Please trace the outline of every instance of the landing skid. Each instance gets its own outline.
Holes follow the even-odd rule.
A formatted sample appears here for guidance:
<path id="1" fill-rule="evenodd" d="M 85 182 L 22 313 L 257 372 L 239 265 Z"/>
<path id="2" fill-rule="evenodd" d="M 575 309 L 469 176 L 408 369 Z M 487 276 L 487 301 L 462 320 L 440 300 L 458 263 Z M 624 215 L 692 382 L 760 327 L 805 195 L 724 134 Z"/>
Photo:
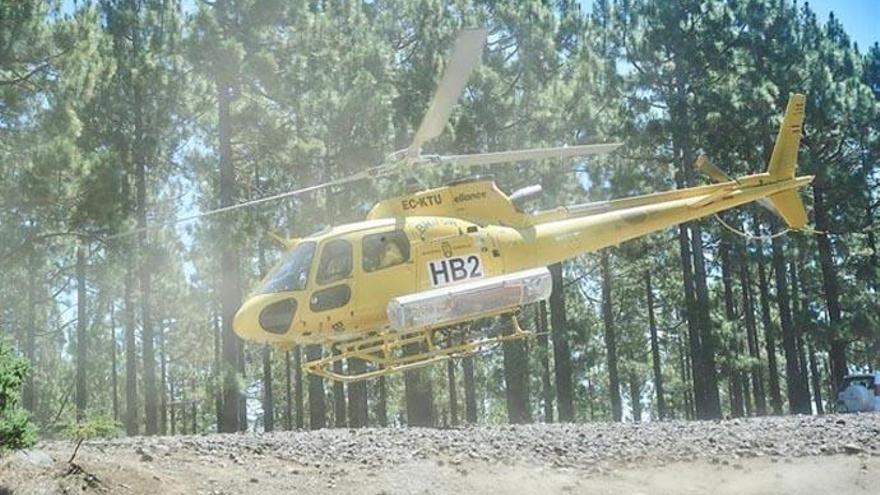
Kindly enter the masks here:
<path id="1" fill-rule="evenodd" d="M 487 329 L 485 336 L 473 335 L 469 325 L 460 325 L 432 328 L 425 328 L 407 332 L 386 331 L 380 334 L 333 345 L 334 353 L 326 357 L 305 363 L 302 368 L 309 373 L 339 382 L 348 383 L 361 381 L 420 368 L 450 359 L 469 356 L 488 350 L 492 347 L 503 342 L 517 340 L 535 336 L 534 332 L 528 332 L 520 327 L 515 316 L 510 315 L 508 322 L 502 323 L 501 328 L 494 326 Z M 367 363 L 367 370 L 359 373 L 338 372 L 333 370 L 333 364 L 352 358 L 361 359 Z"/>

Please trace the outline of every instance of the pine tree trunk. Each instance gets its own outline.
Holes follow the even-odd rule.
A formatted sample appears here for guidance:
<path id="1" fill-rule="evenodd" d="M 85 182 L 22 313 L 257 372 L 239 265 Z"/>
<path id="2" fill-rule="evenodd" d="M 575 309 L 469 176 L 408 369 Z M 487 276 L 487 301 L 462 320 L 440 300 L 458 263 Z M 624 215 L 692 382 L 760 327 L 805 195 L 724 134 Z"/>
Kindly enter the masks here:
<path id="1" fill-rule="evenodd" d="M 682 390 L 683 396 L 682 398 L 685 418 L 689 420 L 695 417 L 694 399 L 691 393 L 693 390 L 692 382 L 690 378 L 689 371 L 693 368 L 689 361 L 687 351 L 682 338 L 679 336 L 678 343 L 679 358 L 680 364 L 681 378 L 683 386 Z"/>
<path id="2" fill-rule="evenodd" d="M 378 380 L 378 397 L 377 412 L 376 414 L 379 425 L 383 427 L 388 427 L 387 400 L 386 376 L 380 376 Z"/>
<path id="3" fill-rule="evenodd" d="M 589 375 L 587 375 L 586 381 L 587 401 L 588 405 L 589 420 L 590 422 L 595 421 L 595 395 L 594 391 L 595 389 Z"/>
<path id="4" fill-rule="evenodd" d="M 248 430 L 247 403 L 246 398 L 244 394 L 245 390 L 240 390 L 238 406 L 238 431 L 244 432 Z M 246 362 L 245 343 L 236 337 L 236 346 L 238 370 L 238 377 L 246 377 Z"/>
<path id="5" fill-rule="evenodd" d="M 831 369 L 831 384 L 834 391 L 839 390 L 843 379 L 847 373 L 846 342 L 839 334 L 842 321 L 839 294 L 837 269 L 833 260 L 834 255 L 829 235 L 820 235 L 816 237 L 819 251 L 819 261 L 823 277 L 823 284 L 824 292 L 831 330 L 831 339 L 829 356 Z M 813 182 L 814 210 L 816 229 L 821 232 L 827 232 L 830 228 L 825 201 L 825 188 L 823 173 Z"/>
<path id="6" fill-rule="evenodd" d="M 646 305 L 648 314 L 654 385 L 657 401 L 658 416 L 660 420 L 666 419 L 667 415 L 666 404 L 664 394 L 663 379 L 661 369 L 660 355 L 658 334 L 654 310 L 654 305 L 651 274 L 650 270 L 646 270 L 644 276 L 645 282 Z"/>
<path id="7" fill-rule="evenodd" d="M 322 378 L 313 374 L 308 374 L 309 400 L 309 415 L 310 417 L 309 426 L 311 430 L 321 429 L 327 427 L 324 383 Z M 310 345 L 305 348 L 307 362 L 321 359 L 322 355 L 322 350 L 320 345 Z"/>
<path id="8" fill-rule="evenodd" d="M 641 422 L 642 418 L 641 389 L 641 384 L 636 373 L 629 373 L 629 383 L 631 408 L 633 417 L 633 422 L 637 423 Z"/>
<path id="9" fill-rule="evenodd" d="M 135 330 L 135 313 L 132 293 L 134 282 L 134 274 L 132 269 L 129 265 L 126 269 L 124 280 L 124 306 L 125 328 L 125 355 L 126 377 L 126 431 L 129 436 L 138 435 L 140 426 L 139 420 L 137 384 L 137 354 Z"/>
<path id="10" fill-rule="evenodd" d="M 77 422 L 84 421 L 88 404 L 87 379 L 88 353 L 88 337 L 87 333 L 88 327 L 86 277 L 85 273 L 86 267 L 86 262 L 84 248 L 81 243 L 77 243 L 76 251 L 77 306 L 76 343 L 76 388 L 75 401 Z"/>
<path id="11" fill-rule="evenodd" d="M 755 414 L 749 382 L 747 374 L 744 372 L 740 372 L 741 383 L 742 389 L 744 406 L 745 410 L 745 415 L 749 417 L 753 416 Z"/>
<path id="12" fill-rule="evenodd" d="M 731 412 L 731 417 L 740 417 L 744 416 L 743 403 L 743 396 L 741 378 L 741 373 L 736 367 L 735 363 L 739 354 L 740 342 L 738 333 L 732 332 L 727 345 L 729 354 L 725 368 L 727 377 Z M 737 321 L 736 306 L 733 294 L 732 264 L 730 254 L 731 245 L 726 235 L 722 235 L 722 239 L 719 248 L 719 256 L 721 260 L 725 318 L 731 325 L 736 325 Z"/>
<path id="13" fill-rule="evenodd" d="M 333 391 L 333 402 L 334 406 L 333 410 L 334 416 L 334 426 L 337 428 L 342 428 L 347 426 L 346 402 L 345 393 L 345 387 L 343 383 L 339 381 L 333 381 L 332 385 Z M 333 365 L 333 371 L 339 374 L 343 374 L 343 365 L 342 361 L 336 361 Z M 338 351 L 334 349 L 331 352 L 338 355 Z"/>
<path id="14" fill-rule="evenodd" d="M 220 291 L 222 323 L 222 354 L 223 398 L 222 402 L 223 412 L 219 431 L 228 433 L 240 431 L 240 394 L 237 373 L 239 362 L 239 343 L 233 329 L 233 319 L 240 303 L 239 286 L 240 282 L 238 254 L 232 243 L 222 243 L 220 264 Z M 235 169 L 232 156 L 230 102 L 232 89 L 217 76 L 216 86 L 218 109 L 218 131 L 220 166 L 220 187 L 219 194 L 221 207 L 231 205 L 235 202 L 236 194 Z"/>
<path id="15" fill-rule="evenodd" d="M 118 382 L 117 349 L 116 319 L 115 318 L 115 303 L 111 298 L 110 309 L 110 349 L 111 371 L 111 394 L 113 420 L 118 422 L 119 418 Z"/>
<path id="16" fill-rule="evenodd" d="M 691 228 L 692 253 L 694 258 L 694 276 L 696 292 L 696 299 L 700 332 L 700 346 L 702 369 L 705 374 L 704 379 L 704 405 L 702 419 L 716 419 L 721 418 L 721 410 L 717 376 L 715 354 L 717 346 L 709 310 L 711 306 L 708 290 L 701 230 L 697 223 L 692 223 Z"/>
<path id="17" fill-rule="evenodd" d="M 551 378 L 550 353 L 547 333 L 549 329 L 548 322 L 546 301 L 541 301 L 538 306 L 536 316 L 537 340 L 540 353 L 540 359 L 542 371 L 542 386 L 544 418 L 544 423 L 552 423 L 554 418 L 553 409 L 553 388 Z"/>
<path id="18" fill-rule="evenodd" d="M 196 383 L 194 379 L 191 383 L 191 391 L 192 395 L 191 404 L 191 415 L 192 421 L 191 430 L 192 434 L 198 433 L 197 422 L 198 415 L 197 410 L 198 404 L 196 398 L 197 395 L 196 390 Z"/>
<path id="19" fill-rule="evenodd" d="M 221 356 L 222 351 L 220 318 L 217 314 L 212 314 L 211 319 L 212 331 L 214 338 L 214 349 L 213 372 L 215 410 L 217 429 L 218 433 L 223 431 L 223 416 L 224 412 L 223 403 L 223 393 L 222 380 L 224 376 L 222 371 L 223 367 Z"/>
<path id="20" fill-rule="evenodd" d="M 455 360 L 450 358 L 447 362 L 447 379 L 449 398 L 450 426 L 458 426 L 458 402 L 455 375 Z"/>
<path id="21" fill-rule="evenodd" d="M 177 429 L 176 426 L 176 413 L 175 388 L 174 383 L 175 383 L 172 379 L 169 384 L 169 388 L 170 406 L 169 411 L 170 433 L 172 436 L 176 434 Z"/>
<path id="22" fill-rule="evenodd" d="M 27 299 L 27 313 L 26 318 L 27 324 L 25 340 L 25 358 L 27 359 L 31 372 L 27 373 L 24 378 L 22 388 L 22 407 L 30 413 L 32 417 L 36 415 L 36 391 L 34 377 L 34 369 L 36 365 L 35 357 L 36 355 L 36 340 L 37 326 L 36 316 L 37 282 L 40 276 L 36 272 L 33 253 L 28 253 Z"/>
<path id="23" fill-rule="evenodd" d="M 262 368 L 263 400 L 262 402 L 264 431 L 270 432 L 275 430 L 275 419 L 273 385 L 272 360 L 272 350 L 269 344 L 264 344 L 261 351 Z M 264 243 L 258 243 L 258 266 L 261 278 L 264 278 L 267 272 Z M 258 167 L 254 167 L 254 183 L 260 188 L 260 179 Z M 288 392 L 288 413 L 289 411 L 289 373 L 287 378 Z M 286 352 L 286 364 L 289 372 L 289 356 Z"/>
<path id="24" fill-rule="evenodd" d="M 179 429 L 181 434 L 187 434 L 187 394 L 185 388 L 185 383 L 182 379 L 179 388 L 180 399 L 177 405 L 179 424 Z"/>
<path id="25" fill-rule="evenodd" d="M 794 260 L 789 266 L 791 280 L 792 282 L 792 310 L 797 358 L 799 369 L 800 387 L 802 392 L 806 398 L 806 404 L 810 404 L 809 374 L 805 347 L 804 334 L 804 329 L 808 316 L 803 312 L 803 308 L 808 304 L 804 298 L 802 301 L 799 286 L 799 279 Z"/>
<path id="26" fill-rule="evenodd" d="M 140 290 L 142 317 L 142 331 L 141 336 L 142 346 L 145 412 L 145 435 L 155 435 L 158 431 L 158 399 L 156 379 L 156 366 L 154 344 L 154 335 L 150 301 L 152 294 L 150 275 L 150 268 L 144 263 L 141 268 L 140 282 L 141 292 Z"/>
<path id="27" fill-rule="evenodd" d="M 360 428 L 368 426 L 368 410 L 367 381 L 360 381 L 347 384 L 348 390 L 349 426 L 353 428 Z M 355 374 L 366 372 L 366 364 L 363 360 L 356 358 L 351 358 L 347 360 L 348 373 Z"/>
<path id="28" fill-rule="evenodd" d="M 821 386 L 821 378 L 816 359 L 816 353 L 812 341 L 808 345 L 810 371 L 813 390 L 813 398 L 817 413 L 820 415 L 824 414 Z"/>
<path id="29" fill-rule="evenodd" d="M 709 330 L 704 325 L 703 312 L 699 306 L 702 302 L 697 282 L 700 277 L 695 261 L 699 259 L 702 267 L 702 241 L 699 237 L 699 229 L 692 223 L 680 225 L 678 238 L 685 300 L 685 314 L 688 325 L 689 352 L 691 360 L 691 375 L 693 383 L 693 396 L 695 413 L 698 418 L 702 419 L 711 417 L 710 394 L 708 390 L 710 385 L 708 365 L 705 361 L 706 353 L 703 347 L 710 344 L 702 341 Z M 671 121 L 679 123 L 671 128 L 673 155 L 677 163 L 676 183 L 678 188 L 689 187 L 694 183 L 694 175 L 692 149 L 690 135 L 687 94 L 688 90 L 688 76 L 682 72 L 683 66 L 676 65 L 674 78 L 676 83 L 669 96 L 669 109 Z M 702 280 L 705 284 L 705 274 Z"/>
<path id="30" fill-rule="evenodd" d="M 870 251 L 869 258 L 869 266 L 873 268 L 869 281 L 870 287 L 876 292 L 880 292 L 880 271 L 880 250 L 878 250 L 875 228 L 869 228 L 866 233 L 866 243 Z"/>
<path id="31" fill-rule="evenodd" d="M 613 421 L 622 421 L 622 409 L 618 371 L 618 366 L 616 333 L 612 295 L 610 264 L 608 249 L 601 250 L 602 302 L 602 308 L 604 327 L 604 337 L 606 349 L 610 399 Z"/>
<path id="32" fill-rule="evenodd" d="M 751 287 L 751 279 L 744 247 L 739 250 L 740 260 L 740 286 L 742 291 L 743 309 L 747 335 L 747 344 L 750 356 L 753 361 L 750 374 L 752 383 L 752 391 L 754 395 L 755 413 L 759 416 L 767 415 L 767 411 L 763 377 L 761 370 L 761 358 L 757 332 L 757 324 L 755 318 L 755 312 L 753 295 Z"/>
<path id="33" fill-rule="evenodd" d="M 688 323 L 693 371 L 695 407 L 698 418 L 703 419 L 720 418 L 721 412 L 715 358 L 716 345 L 709 313 L 710 304 L 706 276 L 701 229 L 697 222 L 680 225 L 679 239 Z M 677 183 L 679 187 L 693 186 L 695 178 L 691 123 L 695 120 L 690 114 L 689 101 L 690 74 L 686 73 L 685 64 L 675 63 L 674 74 L 674 88 L 669 97 L 669 108 L 671 120 L 676 123 L 671 130 L 673 153 L 678 163 Z M 676 54 L 676 59 L 682 55 Z"/>
<path id="34" fill-rule="evenodd" d="M 506 401 L 509 423 L 514 424 L 532 423 L 532 418 L 529 397 L 529 377 L 528 354 L 525 344 L 522 339 L 511 341 L 504 341 L 502 345 L 503 369 L 506 393 Z M 514 316 L 503 316 L 500 323 L 503 327 L 502 334 L 507 335 L 514 333 Z"/>
<path id="35" fill-rule="evenodd" d="M 702 418 L 704 414 L 705 396 L 705 378 L 700 357 L 702 355 L 701 342 L 696 305 L 692 259 L 690 247 L 690 240 L 686 225 L 680 225 L 678 237 L 682 270 L 682 278 L 685 300 L 685 317 L 687 321 L 688 335 L 688 353 L 690 360 L 689 375 L 692 379 L 692 401 L 691 405 L 696 416 Z"/>
<path id="36" fill-rule="evenodd" d="M 868 286 L 876 293 L 880 291 L 880 260 L 875 232 L 876 226 L 875 211 L 878 206 L 874 201 L 874 186 L 871 185 L 870 180 L 876 167 L 876 162 L 871 155 L 873 151 L 869 143 L 869 129 L 864 128 L 860 138 L 860 147 L 864 150 L 861 160 L 866 189 L 865 215 L 867 226 L 865 230 L 866 238 L 866 245 L 868 249 L 868 264 L 870 270 L 866 277 Z M 875 80 L 870 84 L 876 89 L 880 83 L 875 74 Z M 875 89 L 875 96 L 880 96 Z"/>
<path id="37" fill-rule="evenodd" d="M 805 246 L 803 240 L 799 240 L 797 260 L 790 263 L 790 274 L 792 282 L 793 304 L 797 303 L 794 312 L 796 333 L 798 349 L 798 360 L 800 364 L 803 390 L 809 395 L 811 385 L 813 389 L 813 394 L 807 398 L 808 402 L 811 397 L 815 405 L 817 414 L 823 414 L 824 410 L 822 402 L 821 382 L 812 344 L 804 341 L 811 336 L 806 333 L 811 325 L 808 310 L 809 305 L 806 293 L 801 290 L 800 280 L 802 280 L 798 267 L 804 267 L 806 262 L 805 257 Z M 809 375 L 810 381 L 806 381 Z"/>
<path id="38" fill-rule="evenodd" d="M 145 435 L 154 435 L 158 433 L 158 396 L 156 375 L 155 344 L 152 309 L 152 284 L 151 275 L 153 268 L 150 263 L 146 232 L 147 222 L 146 211 L 147 207 L 146 168 L 148 159 L 145 138 L 146 128 L 143 114 L 145 106 L 142 83 L 138 80 L 134 80 L 133 85 L 134 127 L 133 159 L 135 168 L 136 219 L 139 230 L 137 234 L 141 316 L 141 335 L 143 366 L 145 420 Z M 141 55 L 139 26 L 132 28 L 132 54 L 136 61 Z"/>
<path id="39" fill-rule="evenodd" d="M 462 359 L 465 403 L 465 419 L 468 424 L 477 424 L 477 408 L 474 369 L 474 362 L 472 356 L 467 356 Z"/>
<path id="40" fill-rule="evenodd" d="M 759 284 L 762 319 L 765 332 L 765 341 L 767 356 L 768 377 L 770 398 L 771 406 L 774 414 L 778 415 L 782 414 L 782 403 L 776 357 L 775 329 L 772 322 L 770 311 L 768 283 L 765 271 L 764 255 L 760 246 L 757 252 L 757 257 L 759 273 Z"/>
<path id="41" fill-rule="evenodd" d="M 571 356 L 569 344 L 567 337 L 567 319 L 565 306 L 564 285 L 564 280 L 562 276 L 562 263 L 557 263 L 549 266 L 552 278 L 553 289 L 549 300 L 555 370 L 555 380 L 557 396 L 558 418 L 560 422 L 574 422 L 573 386 Z"/>
<path id="42" fill-rule="evenodd" d="M 263 419 L 264 431 L 269 432 L 274 431 L 275 427 L 273 385 L 272 368 L 271 349 L 269 344 L 264 344 L 262 351 L 263 383 Z"/>
<path id="43" fill-rule="evenodd" d="M 167 387 L 167 359 L 165 341 L 164 321 L 160 317 L 159 322 L 158 331 L 160 374 L 160 398 L 159 433 L 162 435 L 168 435 L 168 410 Z"/>
<path id="44" fill-rule="evenodd" d="M 808 393 L 801 388 L 800 368 L 798 363 L 794 325 L 792 321 L 788 282 L 786 275 L 786 264 L 782 250 L 782 240 L 778 237 L 774 237 L 771 242 L 773 267 L 775 276 L 777 303 L 780 316 L 784 353 L 786 361 L 786 374 L 787 394 L 789 405 L 789 409 L 792 414 L 810 414 L 811 410 Z"/>
<path id="45" fill-rule="evenodd" d="M 302 348 L 299 346 L 293 348 L 294 386 L 294 400 L 295 422 L 297 429 L 303 429 L 305 425 L 304 394 L 302 363 Z"/>
<path id="46" fill-rule="evenodd" d="M 292 430 L 293 426 L 293 408 L 292 404 L 293 400 L 292 383 L 291 351 L 287 350 L 284 355 L 285 369 L 285 430 Z"/>
<path id="47" fill-rule="evenodd" d="M 408 426 L 420 426 L 429 427 L 434 426 L 435 422 L 433 403 L 433 394 L 430 380 L 428 376 L 428 370 L 423 368 L 411 371 L 406 371 L 404 375 L 407 422 Z M 405 354 L 411 354 L 423 352 L 422 344 L 417 343 L 408 345 L 405 349 Z"/>

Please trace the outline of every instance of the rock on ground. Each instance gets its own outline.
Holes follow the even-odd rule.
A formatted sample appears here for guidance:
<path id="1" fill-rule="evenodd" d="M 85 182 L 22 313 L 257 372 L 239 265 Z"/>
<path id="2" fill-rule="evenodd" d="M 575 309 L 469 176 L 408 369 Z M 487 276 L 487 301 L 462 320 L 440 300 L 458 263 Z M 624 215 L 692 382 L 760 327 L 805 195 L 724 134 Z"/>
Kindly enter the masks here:
<path id="1" fill-rule="evenodd" d="M 600 423 L 469 427 L 458 429 L 349 429 L 166 437 L 140 437 L 84 442 L 72 466 L 66 462 L 74 448 L 71 442 L 46 441 L 26 455 L 14 454 L 0 459 L 0 485 L 16 493 L 292 493 L 444 493 L 475 491 L 482 493 L 706 493 L 816 493 L 845 488 L 849 494 L 880 493 L 880 414 L 837 416 L 795 416 L 692 422 L 675 421 L 637 424 Z"/>

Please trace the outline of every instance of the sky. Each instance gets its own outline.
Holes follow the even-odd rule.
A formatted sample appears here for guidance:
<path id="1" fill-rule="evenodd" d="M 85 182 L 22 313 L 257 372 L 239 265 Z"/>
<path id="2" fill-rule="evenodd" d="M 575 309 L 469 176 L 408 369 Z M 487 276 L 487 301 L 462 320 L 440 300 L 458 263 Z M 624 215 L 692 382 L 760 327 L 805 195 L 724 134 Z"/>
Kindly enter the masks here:
<path id="1" fill-rule="evenodd" d="M 880 42 L 880 0 L 809 0 L 809 5 L 816 13 L 820 20 L 827 20 L 829 13 L 833 12 L 840 21 L 853 41 L 857 43 L 860 51 L 864 53 L 872 44 Z"/>

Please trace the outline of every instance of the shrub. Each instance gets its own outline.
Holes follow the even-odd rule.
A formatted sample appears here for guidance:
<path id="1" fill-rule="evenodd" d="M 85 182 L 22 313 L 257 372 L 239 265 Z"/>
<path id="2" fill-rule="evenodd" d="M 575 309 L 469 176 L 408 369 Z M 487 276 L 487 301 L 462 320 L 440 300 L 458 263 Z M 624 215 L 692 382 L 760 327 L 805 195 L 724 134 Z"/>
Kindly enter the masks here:
<path id="1" fill-rule="evenodd" d="M 19 406 L 22 382 L 28 371 L 28 365 L 26 361 L 16 355 L 8 345 L 0 340 L 0 451 L 30 447 L 36 440 L 36 430 L 30 419 L 29 414 Z"/>
<path id="2" fill-rule="evenodd" d="M 64 430 L 65 436 L 75 441 L 96 439 L 97 438 L 111 438 L 120 436 L 122 430 L 120 423 L 107 416 L 97 415 L 79 423 L 72 423 L 66 426 Z"/>

